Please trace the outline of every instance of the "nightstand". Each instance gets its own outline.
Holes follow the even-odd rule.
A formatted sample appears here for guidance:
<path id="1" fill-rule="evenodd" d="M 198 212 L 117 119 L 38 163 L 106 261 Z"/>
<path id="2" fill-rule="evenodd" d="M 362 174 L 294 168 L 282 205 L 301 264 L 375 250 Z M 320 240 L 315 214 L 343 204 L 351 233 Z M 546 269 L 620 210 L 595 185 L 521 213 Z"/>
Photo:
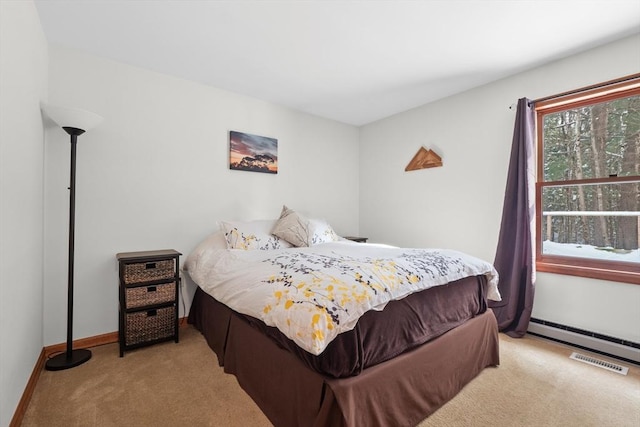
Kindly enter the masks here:
<path id="1" fill-rule="evenodd" d="M 345 236 L 344 238 L 352 241 L 362 243 L 366 243 L 368 239 L 367 237 L 346 236 Z"/>
<path id="2" fill-rule="evenodd" d="M 145 251 L 120 253 L 116 255 L 119 265 L 119 333 L 120 357 L 128 350 L 165 341 L 172 340 L 179 343 L 178 328 L 178 307 L 180 279 L 179 274 L 179 258 L 182 254 L 172 249 L 168 250 Z"/>

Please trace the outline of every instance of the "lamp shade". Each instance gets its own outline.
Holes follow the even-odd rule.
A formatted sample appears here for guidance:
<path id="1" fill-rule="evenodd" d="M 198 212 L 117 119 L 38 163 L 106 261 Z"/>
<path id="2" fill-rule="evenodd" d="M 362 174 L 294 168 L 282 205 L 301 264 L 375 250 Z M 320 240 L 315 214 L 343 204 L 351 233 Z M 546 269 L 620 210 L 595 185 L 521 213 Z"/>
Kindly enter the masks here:
<path id="1" fill-rule="evenodd" d="M 87 131 L 93 128 L 102 122 L 103 118 L 100 116 L 92 112 L 77 108 L 63 107 L 42 103 L 41 106 L 42 111 L 58 125 L 63 128 L 68 127 Z"/>

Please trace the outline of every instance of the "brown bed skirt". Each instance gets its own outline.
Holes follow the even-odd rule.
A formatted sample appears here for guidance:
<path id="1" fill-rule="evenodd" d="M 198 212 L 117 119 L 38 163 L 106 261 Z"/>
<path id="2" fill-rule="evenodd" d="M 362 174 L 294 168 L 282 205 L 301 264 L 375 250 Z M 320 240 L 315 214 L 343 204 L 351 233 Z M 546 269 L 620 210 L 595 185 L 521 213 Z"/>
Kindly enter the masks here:
<path id="1" fill-rule="evenodd" d="M 395 358 L 366 369 L 358 376 L 336 379 L 324 376 L 308 368 L 293 354 L 282 348 L 251 325 L 239 315 L 198 288 L 190 311 L 189 322 L 202 332 L 225 372 L 235 375 L 240 385 L 252 398 L 274 425 L 278 427 L 317 426 L 415 426 L 453 397 L 486 367 L 499 365 L 499 344 L 497 323 L 492 311 L 488 310 L 454 329 L 427 343 Z"/>

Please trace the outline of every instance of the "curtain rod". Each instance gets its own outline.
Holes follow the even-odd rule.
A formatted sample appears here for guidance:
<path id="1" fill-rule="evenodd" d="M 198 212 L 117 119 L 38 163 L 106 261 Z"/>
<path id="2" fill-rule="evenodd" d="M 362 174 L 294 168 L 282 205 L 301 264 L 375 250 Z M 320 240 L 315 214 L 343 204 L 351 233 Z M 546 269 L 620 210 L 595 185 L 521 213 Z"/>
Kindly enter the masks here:
<path id="1" fill-rule="evenodd" d="M 517 106 L 517 102 L 512 104 L 508 107 L 510 110 L 514 110 Z M 527 103 L 528 107 L 531 107 L 533 103 L 534 105 L 535 103 L 535 101 L 531 101 Z"/>

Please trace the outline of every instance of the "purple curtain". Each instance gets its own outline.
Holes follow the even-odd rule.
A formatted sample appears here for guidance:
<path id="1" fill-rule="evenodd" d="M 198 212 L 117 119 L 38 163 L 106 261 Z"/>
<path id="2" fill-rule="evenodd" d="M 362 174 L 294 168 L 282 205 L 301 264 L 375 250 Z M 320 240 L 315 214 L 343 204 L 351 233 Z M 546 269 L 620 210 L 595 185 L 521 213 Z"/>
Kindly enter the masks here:
<path id="1" fill-rule="evenodd" d="M 534 111 L 532 101 L 524 98 L 518 100 L 516 116 L 500 231 L 494 265 L 499 274 L 499 288 L 502 298 L 500 302 L 489 301 L 496 316 L 500 330 L 513 337 L 521 337 L 525 334 L 531 317 L 534 295 L 535 267 L 533 244 L 535 240 L 533 236 L 535 213 L 534 203 L 535 199 L 533 191 L 535 185 L 534 172 Z"/>

